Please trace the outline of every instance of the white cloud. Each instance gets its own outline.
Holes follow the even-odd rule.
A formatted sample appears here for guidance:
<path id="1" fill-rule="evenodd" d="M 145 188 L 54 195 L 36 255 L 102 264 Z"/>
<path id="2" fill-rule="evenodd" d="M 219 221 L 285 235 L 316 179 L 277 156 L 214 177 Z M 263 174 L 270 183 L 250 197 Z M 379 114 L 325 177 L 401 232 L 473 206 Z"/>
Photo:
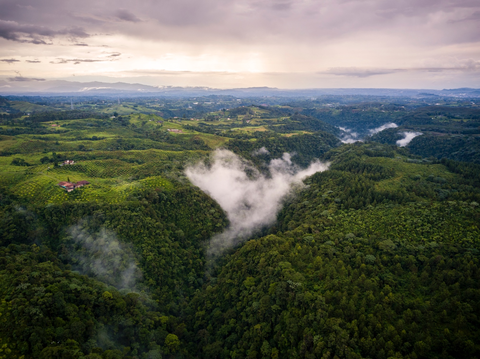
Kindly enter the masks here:
<path id="1" fill-rule="evenodd" d="M 372 135 L 380 132 L 386 129 L 395 128 L 399 126 L 394 123 L 388 123 L 379 127 L 369 130 L 370 134 Z"/>
<path id="2" fill-rule="evenodd" d="M 190 181 L 216 200 L 226 213 L 231 225 L 222 233 L 213 237 L 210 242 L 208 253 L 211 257 L 239 243 L 263 227 L 273 223 L 284 199 L 291 191 L 293 184 L 301 184 L 303 179 L 317 172 L 328 170 L 328 164 L 315 161 L 306 169 L 300 169 L 293 164 L 288 153 L 284 154 L 282 158 L 272 160 L 269 166 L 270 177 L 261 174 L 232 152 L 218 149 L 213 153 L 212 164 L 208 168 L 204 163 L 199 163 L 186 169 L 186 174 Z M 253 173 L 253 178 L 246 173 L 247 168 Z"/>
<path id="3" fill-rule="evenodd" d="M 358 138 L 358 133 L 354 132 L 350 129 L 343 127 L 339 126 L 338 128 L 344 132 L 343 136 L 340 139 L 342 143 L 346 143 L 348 144 L 360 141 L 362 141 L 362 140 Z"/>
<path id="4" fill-rule="evenodd" d="M 253 151 L 252 155 L 256 156 L 259 155 L 266 155 L 270 153 L 265 147 L 261 147 L 260 149 Z"/>
<path id="5" fill-rule="evenodd" d="M 406 146 L 416 137 L 422 135 L 422 133 L 420 132 L 403 132 L 404 136 L 404 138 L 400 140 L 397 141 L 396 144 L 401 147 L 405 147 Z"/>

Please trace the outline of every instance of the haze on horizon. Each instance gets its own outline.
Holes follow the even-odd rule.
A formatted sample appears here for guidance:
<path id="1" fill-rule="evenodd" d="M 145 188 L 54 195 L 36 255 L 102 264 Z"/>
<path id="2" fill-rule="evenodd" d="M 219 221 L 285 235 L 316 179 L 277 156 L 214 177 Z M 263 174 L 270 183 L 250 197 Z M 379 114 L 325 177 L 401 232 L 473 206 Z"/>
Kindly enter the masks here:
<path id="1" fill-rule="evenodd" d="M 75 81 L 132 82 L 158 86 L 206 86 L 220 88 L 267 86 L 283 88 L 332 88 L 336 87 L 433 88 L 478 87 L 480 80 L 480 2 L 473 0 L 409 0 L 393 2 L 386 0 L 355 1 L 271 0 L 235 0 L 125 1 L 99 1 L 86 0 L 81 3 L 69 0 L 0 0 L 0 88 L 7 89 L 25 83 L 56 79 Z"/>

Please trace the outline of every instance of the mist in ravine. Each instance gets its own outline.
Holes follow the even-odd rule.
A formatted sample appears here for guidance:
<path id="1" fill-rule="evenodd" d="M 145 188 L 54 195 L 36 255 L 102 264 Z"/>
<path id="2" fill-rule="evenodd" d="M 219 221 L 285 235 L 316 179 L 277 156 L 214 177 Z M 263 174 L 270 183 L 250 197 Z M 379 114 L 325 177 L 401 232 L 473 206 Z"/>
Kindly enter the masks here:
<path id="1" fill-rule="evenodd" d="M 302 169 L 292 163 L 290 154 L 284 153 L 282 158 L 272 160 L 268 165 L 269 175 L 260 173 L 237 155 L 227 150 L 215 150 L 210 165 L 201 162 L 186 169 L 186 174 L 192 183 L 197 186 L 217 201 L 226 213 L 231 225 L 223 232 L 215 236 L 211 239 L 207 254 L 210 257 L 217 255 L 246 239 L 256 231 L 275 222 L 277 214 L 285 197 L 291 192 L 294 185 L 302 185 L 302 180 L 311 175 L 328 169 L 328 164 L 317 161 L 312 162 L 308 168 Z"/>
<path id="2" fill-rule="evenodd" d="M 68 228 L 68 233 L 73 245 L 70 249 L 70 255 L 75 269 L 82 273 L 90 276 L 119 289 L 125 289 L 129 291 L 137 291 L 137 282 L 141 277 L 141 271 L 136 265 L 132 249 L 126 244 L 119 241 L 115 233 L 105 228 L 101 228 L 98 232 L 93 232 L 88 229 L 87 222 L 81 222 Z"/>
<path id="3" fill-rule="evenodd" d="M 416 137 L 422 135 L 422 134 L 423 133 L 419 132 L 406 131 L 401 134 L 405 137 L 404 138 L 397 141 L 396 142 L 397 145 L 401 147 L 405 147 L 406 146 Z"/>

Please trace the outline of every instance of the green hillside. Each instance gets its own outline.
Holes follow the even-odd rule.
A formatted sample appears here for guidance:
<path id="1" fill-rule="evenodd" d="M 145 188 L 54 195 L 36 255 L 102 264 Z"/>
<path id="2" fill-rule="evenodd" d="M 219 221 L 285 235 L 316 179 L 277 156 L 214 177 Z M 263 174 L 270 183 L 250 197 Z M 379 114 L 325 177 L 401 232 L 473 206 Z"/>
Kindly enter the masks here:
<path id="1" fill-rule="evenodd" d="M 332 170 L 312 176 L 307 182 L 309 187 L 285 206 L 271 235 L 250 241 L 223 260 L 214 283 L 191 301 L 190 325 L 197 331 L 191 351 L 205 358 L 253 357 L 304 358 L 417 358 L 442 357 L 471 358 L 480 350 L 476 339 L 480 333 L 476 314 L 480 309 L 479 262 L 480 218 L 478 181 L 474 189 L 465 183 L 465 178 L 452 173 L 442 164 L 411 164 L 402 156 L 383 157 L 391 148 L 378 146 L 373 154 L 369 145 L 353 145 L 331 155 Z M 430 181 L 435 176 L 444 175 L 441 181 Z M 443 191 L 452 191 L 444 198 Z"/>

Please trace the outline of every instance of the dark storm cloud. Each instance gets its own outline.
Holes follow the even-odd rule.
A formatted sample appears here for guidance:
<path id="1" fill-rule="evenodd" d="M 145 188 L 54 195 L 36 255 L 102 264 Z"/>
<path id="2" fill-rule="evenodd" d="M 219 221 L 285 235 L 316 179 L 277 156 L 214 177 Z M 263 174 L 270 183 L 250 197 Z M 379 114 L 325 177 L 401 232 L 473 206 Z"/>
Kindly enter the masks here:
<path id="1" fill-rule="evenodd" d="M 102 1 L 85 0 L 80 4 L 72 0 L 23 0 L 21 7 L 13 0 L 0 0 L 0 17 L 10 23 L 0 26 L 0 36 L 11 40 L 44 43 L 48 39 L 68 31 L 69 35 L 81 38 L 89 35 L 81 28 L 88 25 L 88 33 L 129 35 L 138 38 L 193 42 L 200 44 L 230 40 L 238 42 L 270 42 L 291 40 L 302 42 L 331 41 L 336 38 L 355 35 L 363 32 L 382 31 L 401 37 L 411 37 L 412 41 L 450 43 L 480 40 L 480 32 L 477 21 L 454 22 L 469 18 L 475 20 L 480 8 L 480 3 L 476 0 L 405 0 L 397 3 L 387 0 L 321 2 L 317 1 L 269 0 L 208 0 L 146 1 L 136 3 L 133 11 L 130 0 Z M 53 24 L 58 26 L 57 30 L 52 29 Z M 419 28 L 425 30 L 414 32 Z"/>
<path id="2" fill-rule="evenodd" d="M 20 60 L 14 59 L 0 59 L 0 62 L 3 62 L 11 64 L 13 63 L 20 62 Z"/>
<path id="3" fill-rule="evenodd" d="M 480 19 L 480 11 L 477 11 L 472 14 L 464 18 L 465 19 L 457 20 L 458 21 L 479 21 Z"/>
<path id="4" fill-rule="evenodd" d="M 75 26 L 57 31 L 45 26 L 39 25 L 22 24 L 15 21 L 4 20 L 0 20 L 0 37 L 9 40 L 19 42 L 38 44 L 45 44 L 53 38 L 57 36 L 65 35 L 71 38 L 85 38 L 89 36 L 81 27 Z"/>
<path id="5" fill-rule="evenodd" d="M 46 44 L 46 42 L 41 38 L 46 37 L 52 37 L 55 33 L 51 30 L 42 26 L 28 25 L 22 25 L 14 21 L 8 21 L 0 20 L 0 37 L 8 40 L 22 42 L 28 42 L 38 44 Z"/>
<path id="6" fill-rule="evenodd" d="M 120 9 L 115 12 L 115 17 L 121 20 L 131 22 L 140 22 L 141 20 L 134 15 L 134 14 L 129 11 L 125 9 Z"/>
<path id="7" fill-rule="evenodd" d="M 74 26 L 74 27 L 69 28 L 55 32 L 59 35 L 67 35 L 72 37 L 73 38 L 88 38 L 90 35 L 86 33 L 84 29 L 83 28 L 78 26 Z"/>
<path id="8" fill-rule="evenodd" d="M 73 64 L 99 63 L 91 67 L 89 75 L 107 73 L 114 77 L 128 73 L 134 76 L 150 77 L 134 69 L 159 70 L 156 82 L 161 85 L 182 83 L 200 85 L 204 82 L 223 87 L 226 83 L 244 86 L 263 85 L 295 87 L 304 86 L 344 86 L 373 85 L 404 86 L 430 79 L 436 87 L 450 79 L 458 78 L 472 84 L 480 75 L 478 62 L 480 54 L 480 0 L 326 0 L 150 0 L 146 1 L 108 0 L 0 0 L 0 57 L 22 56 L 22 63 L 13 65 L 32 77 L 47 77 L 46 71 L 56 75 L 70 76 Z M 45 66 L 29 66 L 23 58 L 38 58 Z M 46 52 L 44 47 L 28 44 L 54 44 Z M 112 69 L 110 61 L 119 60 Z M 208 72 L 218 69 L 226 72 Z"/>
<path id="9" fill-rule="evenodd" d="M 15 82 L 20 82 L 37 81 L 45 81 L 45 79 L 41 78 L 34 78 L 19 76 L 14 77 L 8 78 L 8 81 Z"/>

